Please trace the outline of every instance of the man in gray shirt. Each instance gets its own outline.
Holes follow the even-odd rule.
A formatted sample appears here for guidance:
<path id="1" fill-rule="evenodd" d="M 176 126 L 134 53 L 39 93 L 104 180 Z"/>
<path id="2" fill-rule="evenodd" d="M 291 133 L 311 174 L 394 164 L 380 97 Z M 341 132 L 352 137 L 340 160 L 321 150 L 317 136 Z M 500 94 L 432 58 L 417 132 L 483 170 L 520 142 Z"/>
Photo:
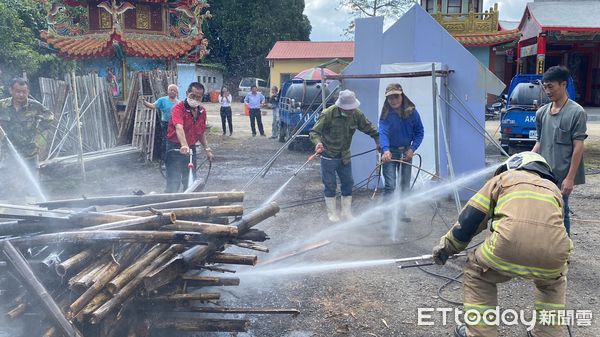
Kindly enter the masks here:
<path id="1" fill-rule="evenodd" d="M 586 130 L 587 117 L 583 108 L 578 103 L 568 98 L 567 87 L 569 76 L 569 70 L 562 66 L 552 66 L 544 74 L 542 80 L 545 92 L 551 102 L 541 107 L 536 113 L 536 124 L 538 139 L 532 151 L 541 154 L 549 164 L 556 178 L 564 200 L 564 223 L 568 234 L 570 235 L 570 223 L 568 199 L 575 185 L 586 183 L 583 160 L 584 141 L 587 137 Z"/>

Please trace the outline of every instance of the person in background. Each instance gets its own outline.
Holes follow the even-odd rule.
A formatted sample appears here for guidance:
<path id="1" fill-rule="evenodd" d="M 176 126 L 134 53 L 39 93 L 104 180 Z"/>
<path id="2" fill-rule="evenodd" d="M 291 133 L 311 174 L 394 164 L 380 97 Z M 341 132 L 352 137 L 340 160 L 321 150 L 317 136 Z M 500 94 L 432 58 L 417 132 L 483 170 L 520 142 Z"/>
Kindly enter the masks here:
<path id="1" fill-rule="evenodd" d="M 195 144 L 199 141 L 206 153 L 208 160 L 212 161 L 214 157 L 206 138 L 206 110 L 201 104 L 205 89 L 201 83 L 196 82 L 192 82 L 189 86 L 186 92 L 186 98 L 178 103 L 173 107 L 171 117 L 169 121 L 167 135 L 166 176 L 167 180 L 166 193 L 175 193 L 179 191 L 180 183 L 183 185 L 183 190 L 187 189 L 189 172 L 188 164 L 190 161 L 188 156 L 196 156 L 196 149 Z M 192 163 L 196 162 L 196 158 L 192 158 Z"/>
<path id="2" fill-rule="evenodd" d="M 385 101 L 379 120 L 379 132 L 382 155 L 381 159 L 383 163 L 382 170 L 385 183 L 384 198 L 390 200 L 394 193 L 397 183 L 397 174 L 400 170 L 400 184 L 402 196 L 406 194 L 409 189 L 412 169 L 411 165 L 413 156 L 423 140 L 424 134 L 424 128 L 420 116 L 413 103 L 404 93 L 401 84 L 393 83 L 387 86 L 385 92 Z M 406 206 L 401 204 L 398 209 L 401 221 L 410 222 L 411 218 L 406 215 Z M 402 163 L 392 160 L 400 160 L 408 163 Z"/>
<path id="3" fill-rule="evenodd" d="M 29 98 L 29 86 L 28 81 L 22 78 L 14 78 L 9 85 L 9 90 L 11 97 L 0 100 L 0 125 L 20 155 L 27 163 L 31 169 L 37 170 L 38 166 L 38 154 L 40 150 L 45 144 L 45 137 L 44 133 L 52 129 L 52 123 L 54 120 L 54 116 L 52 112 L 35 99 Z"/>
<path id="4" fill-rule="evenodd" d="M 533 152 L 522 152 L 512 156 L 497 169 L 494 175 L 466 204 L 453 227 L 442 237 L 439 244 L 432 249 L 432 257 L 436 264 L 443 265 L 449 257 L 464 251 L 475 236 L 488 228 L 491 222 L 491 231 L 483 243 L 469 252 L 464 272 L 464 310 L 469 320 L 455 329 L 454 337 L 498 337 L 497 326 L 500 322 L 498 310 L 498 285 L 517 277 L 532 280 L 536 287 L 534 304 L 537 320 L 532 334 L 528 331 L 526 336 L 547 337 L 563 337 L 566 303 L 568 263 L 573 247 L 563 223 L 562 196 L 550 167 L 543 157 Z"/>
<path id="5" fill-rule="evenodd" d="M 229 92 L 228 88 L 222 86 L 221 92 L 218 98 L 220 105 L 220 114 L 222 127 L 223 135 L 226 135 L 226 121 L 229 128 L 229 135 L 231 136 L 233 132 L 232 119 L 232 110 L 231 108 L 232 96 Z"/>
<path id="6" fill-rule="evenodd" d="M 265 103 L 265 97 L 260 91 L 259 93 L 256 85 L 251 85 L 251 91 L 244 97 L 244 103 L 249 105 L 250 122 L 253 138 L 256 134 L 255 121 L 261 136 L 266 136 L 264 132 L 262 121 L 261 108 Z"/>
<path id="7" fill-rule="evenodd" d="M 310 139 L 315 145 L 315 153 L 321 154 L 321 173 L 328 219 L 333 222 L 339 221 L 336 202 L 337 183 L 336 174 L 340 181 L 341 187 L 341 216 L 345 219 L 352 219 L 352 214 L 351 210 L 353 182 L 350 147 L 354 133 L 357 129 L 370 136 L 375 140 L 377 148 L 379 148 L 379 133 L 375 127 L 359 109 L 360 103 L 351 90 L 342 90 L 335 104 L 322 112 L 310 133 Z"/>
<path id="8" fill-rule="evenodd" d="M 270 103 L 273 111 L 272 132 L 271 139 L 277 139 L 279 136 L 279 127 L 280 129 L 279 121 L 280 123 L 279 114 L 279 103 L 280 95 L 279 90 L 277 86 L 273 86 L 271 89 Z"/>
<path id="9" fill-rule="evenodd" d="M 551 102 L 538 109 L 536 113 L 536 127 L 538 137 L 532 151 L 541 154 L 547 161 L 556 177 L 558 186 L 561 190 L 564 201 L 564 224 L 568 234 L 570 235 L 569 197 L 575 185 L 585 184 L 585 172 L 583 160 L 584 141 L 587 137 L 587 116 L 585 111 L 578 103 L 568 98 L 567 85 L 570 76 L 568 68 L 561 66 L 552 66 L 544 74 L 542 80 L 544 90 Z"/>
<path id="10" fill-rule="evenodd" d="M 10 141 L 29 169 L 36 181 L 39 175 L 38 153 L 46 146 L 46 141 L 49 131 L 53 129 L 54 114 L 35 99 L 29 98 L 29 85 L 27 80 L 22 78 L 13 78 L 9 84 L 9 90 L 11 97 L 0 100 L 0 139 L 1 155 L 0 159 L 3 163 L 3 171 L 0 175 L 3 180 L 0 184 L 0 194 L 11 194 L 10 190 L 7 185 L 20 190 L 13 193 L 26 193 L 20 187 L 28 187 L 22 167 L 17 162 L 18 160 L 9 148 L 8 141 Z M 21 186 L 15 186 L 16 181 Z"/>
<path id="11" fill-rule="evenodd" d="M 143 101 L 143 103 L 147 108 L 156 109 L 160 112 L 161 124 L 161 159 L 165 160 L 166 143 L 166 139 L 168 123 L 171 117 L 171 112 L 175 104 L 179 103 L 178 96 L 178 87 L 174 84 L 170 84 L 167 88 L 167 95 L 159 98 L 153 103 Z"/>

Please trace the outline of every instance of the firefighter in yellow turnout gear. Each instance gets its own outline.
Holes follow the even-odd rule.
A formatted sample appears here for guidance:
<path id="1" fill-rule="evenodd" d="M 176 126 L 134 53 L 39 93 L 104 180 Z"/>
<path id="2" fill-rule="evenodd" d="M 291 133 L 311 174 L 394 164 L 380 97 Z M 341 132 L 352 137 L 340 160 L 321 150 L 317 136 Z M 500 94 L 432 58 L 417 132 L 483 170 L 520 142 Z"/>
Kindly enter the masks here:
<path id="1" fill-rule="evenodd" d="M 473 252 L 469 253 L 464 273 L 464 310 L 467 316 L 475 311 L 488 318 L 486 322 L 494 322 L 497 305 L 497 285 L 517 277 L 532 279 L 536 286 L 535 305 L 537 320 L 533 333 L 527 332 L 528 336 L 543 337 L 553 337 L 564 336 L 560 321 L 549 322 L 541 317 L 554 317 L 565 308 L 567 262 L 572 248 L 572 243 L 567 234 L 563 221 L 563 200 L 547 161 L 537 153 L 525 152 L 511 156 L 497 171 L 495 175 L 471 198 L 463 209 L 456 224 L 441 239 L 440 244 L 433 249 L 434 262 L 444 264 L 448 257 L 464 250 L 475 235 L 487 228 L 490 219 L 492 234 L 485 239 L 484 243 Z M 457 327 L 454 334 L 458 337 L 497 337 L 497 325 L 486 325 L 482 319 L 476 324 Z"/>

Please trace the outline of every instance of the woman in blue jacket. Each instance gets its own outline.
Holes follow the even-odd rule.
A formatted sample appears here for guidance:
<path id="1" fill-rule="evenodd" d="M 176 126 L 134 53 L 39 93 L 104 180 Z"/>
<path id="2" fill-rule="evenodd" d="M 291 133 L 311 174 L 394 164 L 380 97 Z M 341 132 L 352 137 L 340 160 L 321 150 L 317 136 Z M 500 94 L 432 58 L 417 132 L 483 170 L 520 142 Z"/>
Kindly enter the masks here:
<path id="1" fill-rule="evenodd" d="M 380 115 L 379 126 L 380 141 L 381 149 L 383 153 L 382 158 L 383 165 L 382 170 L 385 183 L 384 196 L 387 200 L 392 196 L 396 188 L 397 176 L 397 172 L 400 171 L 400 179 L 401 193 L 405 194 L 409 188 L 411 177 L 412 165 L 404 164 L 391 160 L 400 160 L 411 163 L 414 154 L 422 142 L 424 135 L 424 130 L 420 116 L 413 103 L 403 92 L 401 85 L 396 82 L 387 86 L 385 92 L 386 99 Z M 399 208 L 400 219 L 404 222 L 409 222 L 412 220 L 406 214 L 406 207 L 402 204 Z"/>

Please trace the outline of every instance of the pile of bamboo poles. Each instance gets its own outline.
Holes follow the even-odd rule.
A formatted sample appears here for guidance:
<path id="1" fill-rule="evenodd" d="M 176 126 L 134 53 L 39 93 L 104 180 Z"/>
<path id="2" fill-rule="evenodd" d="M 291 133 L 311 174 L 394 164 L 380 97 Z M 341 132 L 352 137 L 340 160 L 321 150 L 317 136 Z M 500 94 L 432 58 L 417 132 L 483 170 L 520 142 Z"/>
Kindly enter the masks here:
<path id="1" fill-rule="evenodd" d="M 56 121 L 56 128 L 48 139 L 46 160 L 79 152 L 78 130 L 75 109 L 76 103 L 80 113 L 81 135 L 84 152 L 103 150 L 116 146 L 118 126 L 117 111 L 107 81 L 96 74 L 88 75 L 71 77 L 67 76 L 64 81 L 45 78 L 40 78 L 39 82 L 44 104 L 54 112 Z"/>
<path id="2" fill-rule="evenodd" d="M 247 249 L 266 252 L 268 248 L 258 242 L 268 239 L 265 233 L 252 227 L 277 213 L 280 209 L 274 202 L 246 214 L 239 204 L 244 198 L 243 192 L 201 192 L 193 193 L 100 197 L 45 202 L 34 206 L 0 205 L 0 290 L 1 303 L 10 303 L 5 314 L 9 320 L 25 319 L 27 313 L 41 315 L 40 324 L 25 328 L 22 336 L 148 336 L 162 330 L 196 331 L 242 332 L 248 329 L 250 321 L 246 319 L 230 318 L 230 314 L 298 314 L 296 310 L 265 308 L 231 308 L 219 306 L 219 287 L 240 285 L 240 279 L 213 273 L 236 272 L 229 265 L 255 265 L 257 256 L 226 253 L 226 248 L 233 245 Z"/>

